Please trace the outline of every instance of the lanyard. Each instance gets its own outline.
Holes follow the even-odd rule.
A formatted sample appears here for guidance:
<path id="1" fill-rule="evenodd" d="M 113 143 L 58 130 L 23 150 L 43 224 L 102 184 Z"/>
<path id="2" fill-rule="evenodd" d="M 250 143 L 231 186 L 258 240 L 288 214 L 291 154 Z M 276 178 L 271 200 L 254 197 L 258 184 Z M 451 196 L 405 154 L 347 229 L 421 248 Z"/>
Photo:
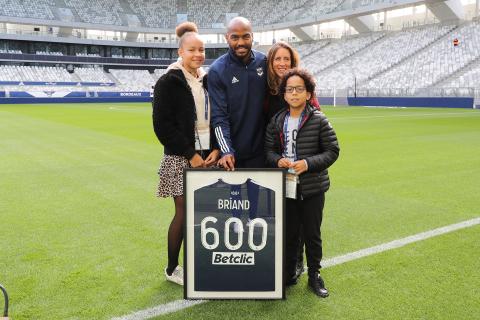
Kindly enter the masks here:
<path id="1" fill-rule="evenodd" d="M 208 92 L 204 87 L 203 89 L 205 98 L 204 105 L 205 105 L 204 112 L 204 117 L 207 122 L 209 119 L 209 97 Z M 198 142 L 200 149 L 199 151 L 201 152 L 202 158 L 204 158 L 203 152 L 204 152 L 201 142 L 200 137 L 198 130 L 197 123 L 198 119 L 196 122 L 195 120 L 195 137 Z"/>
<path id="2" fill-rule="evenodd" d="M 204 117 L 206 121 L 208 120 L 209 110 L 209 96 L 207 90 L 204 88 L 203 87 L 204 92 L 205 100 Z"/>

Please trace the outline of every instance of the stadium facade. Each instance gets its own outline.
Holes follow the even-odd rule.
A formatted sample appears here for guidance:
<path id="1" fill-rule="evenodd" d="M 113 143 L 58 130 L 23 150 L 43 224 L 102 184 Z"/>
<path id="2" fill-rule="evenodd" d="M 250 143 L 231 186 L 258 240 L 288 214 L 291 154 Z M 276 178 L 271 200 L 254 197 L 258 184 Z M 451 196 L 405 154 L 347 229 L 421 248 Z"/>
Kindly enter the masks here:
<path id="1" fill-rule="evenodd" d="M 228 49 L 224 37 L 226 23 L 233 17 L 239 15 L 249 18 L 253 23 L 258 50 L 267 50 L 269 45 L 278 40 L 289 41 L 298 49 L 305 67 L 313 72 L 317 80 L 319 95 L 323 104 L 340 104 L 472 107 L 480 104 L 480 47 L 479 0 L 418 1 L 410 0 L 299 0 L 293 7 L 290 1 L 259 1 L 245 0 L 210 1 L 170 0 L 160 2 L 151 0 L 9 0 L 0 10 L 0 102 L 7 103 L 102 101 L 149 101 L 152 86 L 163 73 L 168 65 L 177 58 L 174 28 L 179 22 L 188 20 L 196 22 L 206 42 L 207 65 Z"/>

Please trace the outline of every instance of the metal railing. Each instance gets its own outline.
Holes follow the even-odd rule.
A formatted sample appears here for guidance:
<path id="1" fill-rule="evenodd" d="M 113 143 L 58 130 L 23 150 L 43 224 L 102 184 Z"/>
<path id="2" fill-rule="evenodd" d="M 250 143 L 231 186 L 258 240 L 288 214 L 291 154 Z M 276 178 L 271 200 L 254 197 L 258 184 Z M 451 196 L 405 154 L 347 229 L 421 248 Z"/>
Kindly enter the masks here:
<path id="1" fill-rule="evenodd" d="M 20 29 L 6 28 L 0 28 L 0 33 L 5 34 L 15 35 L 36 36 L 43 36 L 63 38 L 72 38 L 72 37 L 80 39 L 96 40 L 113 41 L 126 41 L 126 32 L 119 32 L 119 35 L 108 35 L 107 32 L 103 32 L 91 34 L 85 33 L 75 30 L 68 34 L 60 33 L 54 30 L 50 31 L 36 31 Z M 157 34 L 147 35 L 143 34 L 137 38 L 135 42 L 144 43 L 167 44 L 177 44 L 177 39 L 172 35 L 162 35 L 157 36 Z"/>
<path id="2" fill-rule="evenodd" d="M 344 96 L 355 97 L 467 97 L 474 98 L 478 101 L 480 101 L 480 88 L 466 87 L 449 87 L 445 88 L 356 88 L 358 89 L 351 88 L 341 89 L 343 88 L 329 89 L 324 88 L 316 90 L 318 95 L 322 97 Z"/>
<path id="3" fill-rule="evenodd" d="M 358 88 L 355 90 L 352 88 L 348 88 L 348 96 L 367 97 L 474 97 L 479 94 L 480 89 L 471 87 L 446 87 L 444 88 Z"/>
<path id="4" fill-rule="evenodd" d="M 150 66 L 154 67 L 163 66 L 167 66 L 177 60 L 175 59 L 130 59 L 122 58 L 100 57 L 70 56 L 66 55 L 60 56 L 50 55 L 20 54 L 0 53 L 0 61 L 20 62 L 35 62 L 42 63 L 65 64 L 83 64 L 106 65 Z M 209 65 L 213 63 L 214 59 L 206 59 L 205 64 Z"/>
<path id="5" fill-rule="evenodd" d="M 4 304 L 3 315 L 3 319 L 8 319 L 8 314 L 9 300 L 7 292 L 5 288 L 0 284 L 0 290 L 2 291 L 4 298 Z"/>

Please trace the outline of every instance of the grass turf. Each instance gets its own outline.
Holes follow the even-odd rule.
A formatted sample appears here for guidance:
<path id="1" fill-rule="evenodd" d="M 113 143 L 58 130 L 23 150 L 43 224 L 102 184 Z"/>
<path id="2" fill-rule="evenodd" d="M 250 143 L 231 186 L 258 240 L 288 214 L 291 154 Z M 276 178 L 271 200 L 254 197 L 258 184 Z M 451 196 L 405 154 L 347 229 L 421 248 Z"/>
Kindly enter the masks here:
<path id="1" fill-rule="evenodd" d="M 472 256 L 478 255 L 480 248 L 479 238 L 480 226 L 476 226 L 469 229 L 459 231 L 366 258 L 329 268 L 321 271 L 331 294 L 328 299 L 319 299 L 309 291 L 305 274 L 297 286 L 287 289 L 288 301 L 248 301 L 239 303 L 238 301 L 215 301 L 192 307 L 157 319 L 236 319 L 240 318 L 283 319 L 478 319 L 480 308 L 478 303 L 480 279 L 478 272 L 480 265 L 480 259 L 472 260 Z"/>
<path id="2" fill-rule="evenodd" d="M 163 152 L 153 133 L 149 104 L 56 104 L 52 105 L 0 105 L 0 282 L 8 287 L 11 297 L 11 316 L 16 319 L 106 319 L 182 298 L 183 290 L 176 285 L 165 282 L 161 271 L 166 262 L 166 235 L 173 208 L 171 199 L 160 200 L 153 197 L 157 181 L 156 171 Z M 431 229 L 479 216 L 477 196 L 480 177 L 480 112 L 476 110 L 430 109 L 328 108 L 324 109 L 337 132 L 341 147 L 340 158 L 331 170 L 332 189 L 327 193 L 323 234 L 325 256 L 331 257 Z M 243 312 L 250 317 L 287 319 L 294 315 L 303 318 L 419 318 L 430 319 L 473 318 L 480 313 L 478 305 L 478 253 L 480 238 L 478 226 L 390 252 L 323 270 L 332 294 L 327 300 L 318 301 L 306 290 L 304 282 L 288 292 L 287 302 L 216 302 L 203 305 L 168 316 L 172 318 L 183 317 L 210 318 L 218 315 L 234 317 Z"/>

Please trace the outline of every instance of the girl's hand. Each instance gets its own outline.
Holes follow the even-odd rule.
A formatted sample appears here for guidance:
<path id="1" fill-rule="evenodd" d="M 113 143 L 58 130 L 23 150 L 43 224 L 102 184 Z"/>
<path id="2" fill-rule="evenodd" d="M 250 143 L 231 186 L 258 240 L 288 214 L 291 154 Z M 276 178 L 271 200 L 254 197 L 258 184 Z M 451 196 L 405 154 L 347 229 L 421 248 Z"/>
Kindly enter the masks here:
<path id="1" fill-rule="evenodd" d="M 189 161 L 192 168 L 194 168 L 205 167 L 205 163 L 201 156 L 197 153 L 195 153 L 195 154 Z"/>
<path id="2" fill-rule="evenodd" d="M 208 167 L 209 167 L 216 164 L 220 156 L 220 152 L 219 149 L 214 149 L 208 156 L 205 160 L 205 166 Z"/>

